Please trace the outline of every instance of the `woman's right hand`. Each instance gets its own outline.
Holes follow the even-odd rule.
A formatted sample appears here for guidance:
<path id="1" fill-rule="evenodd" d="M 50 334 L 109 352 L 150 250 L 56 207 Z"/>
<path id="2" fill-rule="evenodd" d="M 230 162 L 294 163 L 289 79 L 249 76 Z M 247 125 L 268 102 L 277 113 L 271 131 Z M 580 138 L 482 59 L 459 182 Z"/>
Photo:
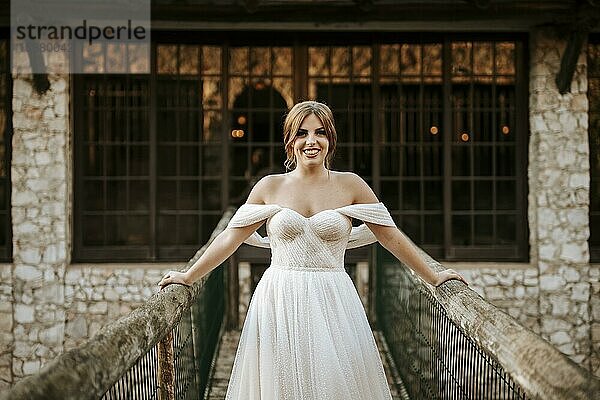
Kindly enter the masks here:
<path id="1" fill-rule="evenodd" d="M 446 269 L 444 270 L 436 273 L 436 281 L 432 284 L 436 287 L 438 287 L 445 282 L 449 280 L 457 280 L 461 281 L 467 285 L 468 285 L 468 283 L 465 279 L 464 277 L 454 270 L 452 269 Z"/>
<path id="2" fill-rule="evenodd" d="M 161 288 L 161 289 L 168 285 L 173 284 L 181 284 L 187 286 L 191 286 L 192 282 L 191 282 L 186 274 L 182 272 L 176 271 L 168 271 L 158 284 Z"/>

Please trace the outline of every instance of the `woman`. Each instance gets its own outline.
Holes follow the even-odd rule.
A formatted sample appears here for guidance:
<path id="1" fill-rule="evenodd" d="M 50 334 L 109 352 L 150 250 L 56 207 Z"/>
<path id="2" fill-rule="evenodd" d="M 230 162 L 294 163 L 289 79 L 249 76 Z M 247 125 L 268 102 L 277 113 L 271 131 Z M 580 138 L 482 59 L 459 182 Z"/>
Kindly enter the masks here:
<path id="1" fill-rule="evenodd" d="M 185 273 L 171 271 L 159 282 L 161 286 L 176 283 L 190 285 L 227 259 L 244 242 L 257 246 L 272 247 L 271 263 L 258 284 L 251 300 L 241 335 L 227 392 L 227 399 L 349 399 L 358 400 L 391 399 L 381 360 L 362 304 L 351 280 L 344 269 L 344 254 L 346 249 L 372 243 L 376 240 L 430 284 L 437 286 L 450 279 L 465 281 L 461 275 L 450 269 L 437 273 L 431 270 L 408 240 L 395 225 L 389 213 L 362 178 L 352 173 L 329 170 L 337 139 L 332 112 L 326 105 L 311 100 L 294 105 L 283 123 L 287 173 L 266 176 L 254 186 L 246 203 L 240 207 L 225 230 L 216 238 L 197 262 Z M 255 232 L 266 220 L 268 237 L 263 238 Z M 361 219 L 365 224 L 353 229 L 351 218 Z"/>

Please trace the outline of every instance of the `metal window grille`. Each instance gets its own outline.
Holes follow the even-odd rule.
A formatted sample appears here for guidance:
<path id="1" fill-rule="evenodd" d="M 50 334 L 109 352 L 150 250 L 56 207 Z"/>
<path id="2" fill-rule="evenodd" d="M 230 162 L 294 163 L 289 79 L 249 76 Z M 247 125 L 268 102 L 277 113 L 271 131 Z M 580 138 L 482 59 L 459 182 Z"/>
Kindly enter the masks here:
<path id="1" fill-rule="evenodd" d="M 76 156 L 76 259 L 166 260 L 183 259 L 195 250 L 196 244 L 204 241 L 226 205 L 245 201 L 249 187 L 265 174 L 282 171 L 285 156 L 282 143 L 282 123 L 285 110 L 303 97 L 327 102 L 334 111 L 339 135 L 334 169 L 355 171 L 366 180 L 389 208 L 400 227 L 418 244 L 438 259 L 526 260 L 527 236 L 525 209 L 527 122 L 524 39 L 516 37 L 476 41 L 444 37 L 397 42 L 384 35 L 368 39 L 339 35 L 326 42 L 322 38 L 296 37 L 292 34 L 271 39 L 247 37 L 213 38 L 214 45 L 193 44 L 175 37 L 153 44 L 151 75 L 78 76 L 75 83 Z"/>
<path id="2" fill-rule="evenodd" d="M 10 201 L 11 197 L 11 186 L 10 167 L 12 135 L 12 85 L 10 59 L 9 55 L 10 51 L 10 43 L 8 39 L 2 38 L 0 41 L 0 261 L 11 261 L 12 255 L 12 230 Z"/>
<path id="3" fill-rule="evenodd" d="M 223 162 L 221 138 L 222 108 L 220 73 L 221 47 L 172 44 L 154 44 L 152 75 L 80 75 L 75 78 L 76 132 L 76 231 L 75 258 L 79 260 L 181 260 L 195 253 L 199 244 L 206 242 L 222 213 L 223 201 L 222 190 Z"/>

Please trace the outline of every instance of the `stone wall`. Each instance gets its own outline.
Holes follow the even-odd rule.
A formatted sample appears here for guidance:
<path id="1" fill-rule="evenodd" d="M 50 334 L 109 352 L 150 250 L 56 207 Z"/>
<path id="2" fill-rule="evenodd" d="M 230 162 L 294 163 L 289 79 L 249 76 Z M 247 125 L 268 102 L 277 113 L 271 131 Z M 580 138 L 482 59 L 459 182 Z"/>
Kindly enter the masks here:
<path id="1" fill-rule="evenodd" d="M 589 311 L 592 320 L 590 336 L 591 344 L 590 369 L 596 376 L 600 376 L 600 264 L 594 264 L 590 266 L 589 273 L 591 285 Z"/>
<path id="2" fill-rule="evenodd" d="M 528 212 L 530 228 L 531 262 L 539 271 L 539 292 L 540 334 L 577 362 L 592 368 L 590 334 L 591 325 L 590 300 L 591 289 L 588 242 L 589 234 L 589 161 L 587 79 L 585 50 L 579 57 L 570 92 L 562 95 L 558 91 L 555 83 L 566 41 L 553 31 L 540 29 L 531 33 L 530 47 L 530 140 L 528 173 L 529 181 Z"/>
<path id="3" fill-rule="evenodd" d="M 469 287 L 475 291 L 486 300 L 507 313 L 518 321 L 524 326 L 539 334 L 539 305 L 538 298 L 539 292 L 537 268 L 528 264 L 492 263 L 473 264 L 469 265 L 458 263 L 444 263 L 444 267 L 452 268 L 460 272 L 469 283 Z"/>
<path id="4" fill-rule="evenodd" d="M 13 127 L 11 172 L 12 178 L 13 265 L 12 282 L 14 312 L 12 370 L 14 381 L 37 371 L 41 365 L 63 351 L 65 310 L 64 305 L 64 271 L 69 261 L 70 247 L 70 191 L 71 181 L 70 156 L 68 103 L 69 75 L 51 74 L 49 78 L 51 87 L 46 93 L 40 94 L 34 91 L 29 76 L 13 76 Z"/>
<path id="5" fill-rule="evenodd" d="M 4 264 L 0 266 L 0 391 L 10 386 L 13 381 L 12 374 L 12 366 L 13 330 L 13 304 L 12 281 L 12 265 L 8 264 Z"/>
<path id="6" fill-rule="evenodd" d="M 593 291 L 590 295 L 589 299 L 581 302 L 582 306 L 577 310 L 577 301 L 565 301 L 566 295 L 550 296 L 542 291 L 539 282 L 539 269 L 530 264 L 486 263 L 478 264 L 444 263 L 444 267 L 456 269 L 468 280 L 469 286 L 486 300 L 513 317 L 523 325 L 548 340 L 563 353 L 585 368 L 600 376 L 600 340 L 598 306 L 598 282 L 600 270 L 596 264 L 589 267 L 590 280 Z M 574 309 L 582 313 L 586 321 L 573 326 L 569 320 L 564 315 Z M 539 312 L 543 298 L 551 304 L 545 314 Z M 590 317 L 581 309 L 587 309 Z M 574 321 L 580 321 L 577 317 Z"/>
<path id="7" fill-rule="evenodd" d="M 157 285 L 164 273 L 173 268 L 173 265 L 159 264 L 151 264 L 127 267 L 109 264 L 103 265 L 82 265 L 69 265 L 65 277 L 65 301 L 66 317 L 64 323 L 64 345 L 65 349 L 73 348 L 93 336 L 105 324 L 127 314 L 140 305 L 160 289 Z"/>
<path id="8" fill-rule="evenodd" d="M 57 344 L 64 351 L 74 348 L 93 336 L 103 326 L 130 312 L 159 290 L 157 284 L 161 277 L 174 266 L 165 264 L 135 264 L 128 266 L 107 264 L 81 265 L 76 264 L 67 266 L 63 283 L 64 301 L 61 315 L 65 316 L 61 322 L 55 319 L 55 323 L 63 334 L 61 342 Z M 10 283 L 12 265 L 2 265 L 0 271 L 2 282 L 0 289 L 0 380 L 0 391 L 21 379 L 20 370 L 13 372 L 13 365 L 24 366 L 28 359 L 24 360 L 14 344 L 27 341 L 31 342 L 31 351 L 34 355 L 45 343 L 39 336 L 41 323 L 36 321 L 29 324 L 28 329 L 29 335 L 25 337 L 21 330 L 15 330 L 14 326 L 19 326 L 18 315 L 14 315 L 15 322 L 13 322 L 13 295 Z M 23 376 L 36 372 L 35 370 L 24 369 Z M 39 360 L 38 369 L 51 358 Z"/>

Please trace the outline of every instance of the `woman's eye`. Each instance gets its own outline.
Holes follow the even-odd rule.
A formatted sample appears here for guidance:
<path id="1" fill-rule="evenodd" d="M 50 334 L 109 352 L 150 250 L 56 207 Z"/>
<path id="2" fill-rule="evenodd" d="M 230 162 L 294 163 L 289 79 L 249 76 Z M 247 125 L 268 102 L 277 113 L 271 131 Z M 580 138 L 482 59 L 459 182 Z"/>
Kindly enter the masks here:
<path id="1" fill-rule="evenodd" d="M 299 130 L 296 135 L 297 136 L 303 136 L 307 134 L 308 134 L 308 132 L 304 130 Z"/>
<path id="2" fill-rule="evenodd" d="M 326 131 L 324 130 L 319 130 L 315 132 L 317 133 L 315 134 L 325 135 L 326 133 Z"/>

